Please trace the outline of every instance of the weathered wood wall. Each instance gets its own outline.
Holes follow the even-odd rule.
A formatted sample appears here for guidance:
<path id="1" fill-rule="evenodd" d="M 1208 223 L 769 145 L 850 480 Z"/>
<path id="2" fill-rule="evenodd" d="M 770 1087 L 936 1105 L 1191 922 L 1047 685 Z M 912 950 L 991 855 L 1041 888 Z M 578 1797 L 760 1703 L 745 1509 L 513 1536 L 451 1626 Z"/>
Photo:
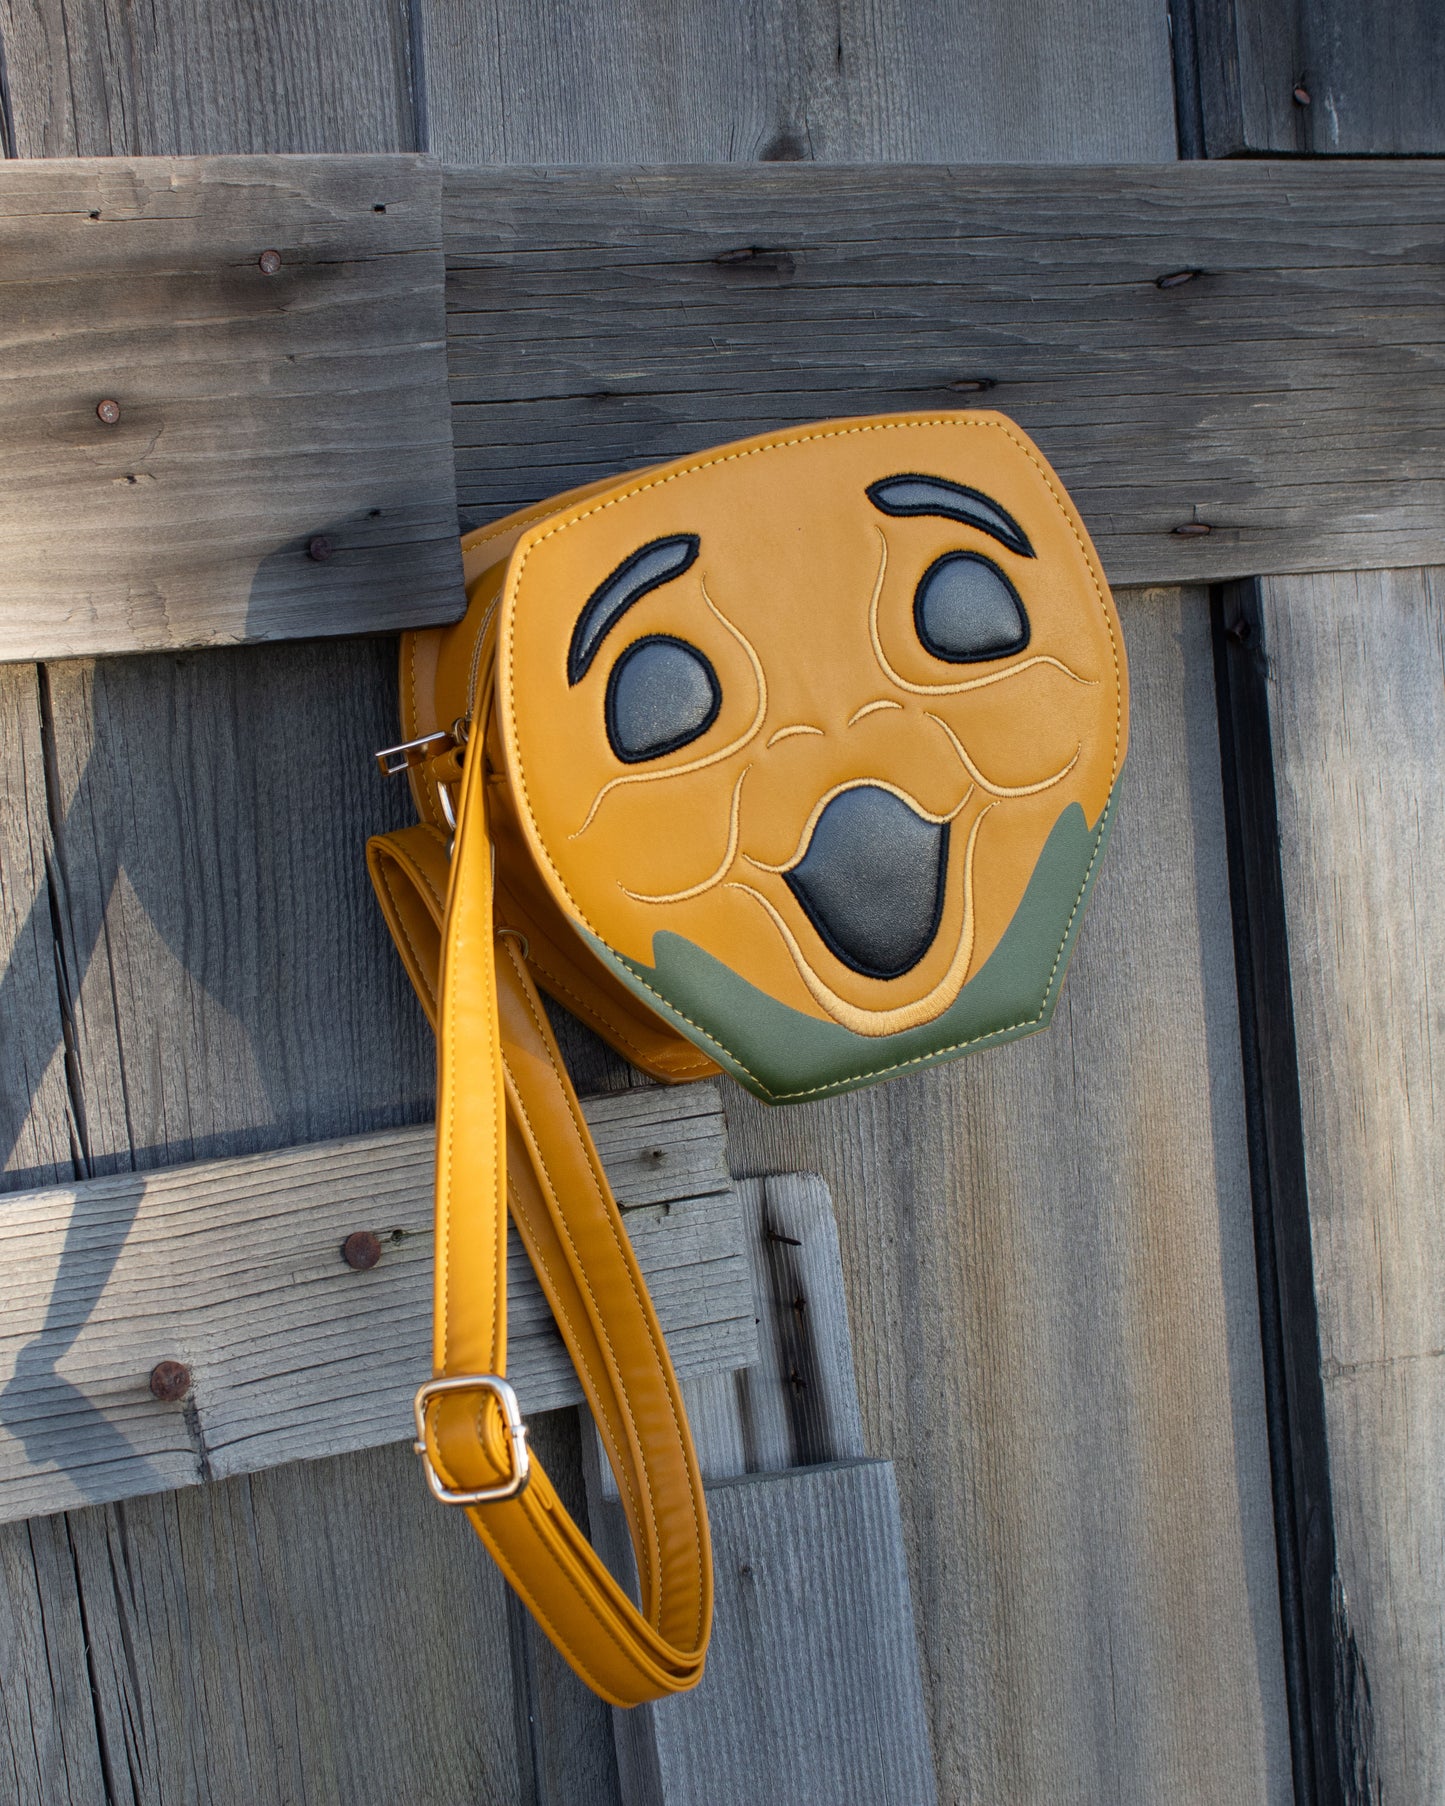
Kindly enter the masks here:
<path id="1" fill-rule="evenodd" d="M 1445 197 L 1433 163 L 1292 166 L 1194 163 L 1152 169 L 776 170 L 449 171 L 444 216 L 459 497 L 468 517 L 486 518 L 631 465 L 681 457 L 696 447 L 818 416 L 984 405 L 1002 408 L 1036 437 L 1084 515 L 1112 584 L 1200 581 L 1337 565 L 1361 568 L 1443 556 L 1445 360 L 1437 335 Z"/>
<path id="2" fill-rule="evenodd" d="M 738 1099 L 733 1130 L 743 1164 L 825 1167 L 839 1195 L 870 1448 L 898 1453 L 943 1798 L 1162 1798 L 1142 1751 L 1194 1798 L 1287 1798 L 1240 1124 L 1203 597 L 1188 592 L 1125 602 L 1141 719 L 1132 776 L 1148 799 L 1120 835 L 1051 1036 L 837 1106 L 769 1117 Z M 0 1085 L 9 1185 L 243 1151 L 422 1120 L 430 1106 L 429 1051 L 352 858 L 364 833 L 405 817 L 403 799 L 374 787 L 364 761 L 392 726 L 390 646 L 356 643 L 0 672 L 5 800 L 0 816 Z M 1151 0 L 1098 0 L 1036 19 L 1009 7 L 777 8 L 600 0 L 559 13 L 446 1 L 120 7 L 111 0 L 0 0 L 5 150 L 23 155 L 430 149 L 445 159 L 1168 159 L 1176 153 L 1167 18 Z M 420 1497 L 409 1455 L 393 1449 L 0 1529 L 2 1732 L 20 1800 L 615 1800 L 606 1718 L 526 1635 L 464 1531 Z M 1398 1607 L 1369 1565 L 1363 1504 L 1346 1586 L 1365 1656 Z M 1407 1798 L 1410 1725 L 1408 1689 L 1379 1707 L 1391 1787 Z M 1161 1402 L 1183 1385 L 1220 1467 L 1201 1475 L 1192 1427 Z M 578 1036 L 569 1045 L 589 1084 L 623 1082 L 615 1064 Z M 566 1478 L 576 1431 L 539 1424 L 548 1469 Z M 1232 1580 L 1217 1599 L 1190 1553 L 1212 1539 Z M 1019 1436 L 1020 1411 L 1063 1425 L 1053 1444 Z M 1418 117 L 1406 141 L 1354 148 L 1439 149 Z M 1363 1501 L 1381 1482 L 1363 1467 L 1339 1495 Z M 1136 1546 L 1109 1536 L 1121 1500 Z M 1379 1389 L 1421 1364 L 1373 1370 Z M 1175 1367 L 1184 1348 L 1216 1382 Z M 1206 1753 L 1194 1714 L 1221 1736 Z"/>
<path id="3" fill-rule="evenodd" d="M 1435 994 L 1445 962 L 1445 919 L 1438 904 L 1445 881 L 1445 572 L 1412 570 L 1299 578 L 1265 584 L 1262 590 L 1295 1024 L 1300 1057 L 1305 1155 L 1339 1580 L 1332 1608 L 1342 1670 L 1355 1689 L 1346 1707 L 1345 1748 L 1359 1800 L 1434 1800 L 1445 1791 L 1445 1638 L 1440 1580 L 1445 1571 L 1445 1355 L 1445 1274 L 1438 1205 L 1445 1188 L 1445 1080 L 1439 1072 L 1443 1023 Z"/>

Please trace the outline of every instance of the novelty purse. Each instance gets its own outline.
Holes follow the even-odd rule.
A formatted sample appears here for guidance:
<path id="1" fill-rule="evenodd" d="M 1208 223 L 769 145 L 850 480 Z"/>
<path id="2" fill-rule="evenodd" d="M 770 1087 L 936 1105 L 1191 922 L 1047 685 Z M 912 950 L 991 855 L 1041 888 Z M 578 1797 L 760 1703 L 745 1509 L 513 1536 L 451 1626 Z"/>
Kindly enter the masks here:
<path id="1" fill-rule="evenodd" d="M 971 411 L 834 421 L 792 428 L 595 484 L 521 512 L 462 540 L 469 610 L 458 625 L 404 635 L 400 662 L 404 744 L 380 756 L 385 770 L 408 770 L 422 823 L 370 842 L 368 864 L 393 937 L 438 1035 L 435 1376 L 416 1397 L 416 1448 L 435 1496 L 463 1509 L 565 1658 L 602 1697 L 625 1706 L 695 1685 L 702 1672 L 713 1602 L 706 1508 L 683 1405 L 657 1320 L 547 1021 L 540 986 L 647 1073 L 674 1082 L 723 1070 L 770 1103 L 819 1098 L 1047 1025 L 1108 833 L 1127 743 L 1127 670 L 1118 619 L 1095 552 L 1068 495 L 1033 443 L 1003 415 Z M 508 1208 L 568 1346 L 616 1475 L 637 1558 L 640 1610 L 598 1559 L 529 1453 L 518 1401 L 506 1381 L 505 1244 Z"/>

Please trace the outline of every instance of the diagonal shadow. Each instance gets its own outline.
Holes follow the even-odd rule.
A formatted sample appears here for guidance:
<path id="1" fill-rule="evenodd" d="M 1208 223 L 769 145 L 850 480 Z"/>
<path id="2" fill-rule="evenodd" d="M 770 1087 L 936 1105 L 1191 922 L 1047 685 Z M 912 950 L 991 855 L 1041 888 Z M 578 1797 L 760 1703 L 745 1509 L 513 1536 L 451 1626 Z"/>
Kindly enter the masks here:
<path id="1" fill-rule="evenodd" d="M 410 819 L 406 787 L 377 777 L 371 753 L 398 738 L 394 636 L 111 658 L 41 668 L 53 859 L 0 979 L 0 1036 L 24 1034 L 54 948 L 78 1166 L 86 1177 L 239 1154 L 430 1119 L 435 1060 L 428 1030 L 391 948 L 365 876 L 364 839 Z M 142 1189 L 137 1183 L 100 1234 L 82 1202 L 72 1212 L 45 1320 L 0 1393 L 0 1418 L 37 1462 L 136 1458 L 118 1429 L 55 1369 L 92 1314 L 133 1224 Z M 11 1159 L 55 1049 L 0 1062 L 0 1150 Z M 257 569 L 251 597 L 276 594 L 270 564 L 306 555 L 288 545 Z M 5 1188 L 55 1181 L 50 1169 L 5 1173 Z M 46 1424 L 31 1414 L 39 1382 L 52 1402 Z M 350 523 L 328 529 L 344 549 Z"/>

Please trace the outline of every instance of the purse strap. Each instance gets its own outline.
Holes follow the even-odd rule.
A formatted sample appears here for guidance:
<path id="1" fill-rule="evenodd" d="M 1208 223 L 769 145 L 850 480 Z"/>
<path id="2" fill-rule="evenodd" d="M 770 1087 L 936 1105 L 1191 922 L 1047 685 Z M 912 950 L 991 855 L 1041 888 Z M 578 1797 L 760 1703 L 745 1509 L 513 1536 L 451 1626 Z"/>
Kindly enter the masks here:
<path id="1" fill-rule="evenodd" d="M 462 767 L 457 825 L 450 860 L 446 835 L 426 824 L 370 840 L 368 865 L 391 932 L 438 1036 L 434 1377 L 416 1396 L 417 1449 L 436 1497 L 462 1508 L 510 1582 L 571 1666 L 602 1698 L 624 1707 L 690 1688 L 701 1678 L 712 1613 L 712 1566 L 701 1477 L 663 1333 L 528 967 L 524 934 L 496 926 L 494 852 L 487 820 L 486 760 L 479 735 Z M 526 1445 L 526 1431 L 506 1371 L 506 1222 L 509 1209 L 574 1364 L 619 1483 L 640 1577 L 640 1612 L 592 1549 Z"/>

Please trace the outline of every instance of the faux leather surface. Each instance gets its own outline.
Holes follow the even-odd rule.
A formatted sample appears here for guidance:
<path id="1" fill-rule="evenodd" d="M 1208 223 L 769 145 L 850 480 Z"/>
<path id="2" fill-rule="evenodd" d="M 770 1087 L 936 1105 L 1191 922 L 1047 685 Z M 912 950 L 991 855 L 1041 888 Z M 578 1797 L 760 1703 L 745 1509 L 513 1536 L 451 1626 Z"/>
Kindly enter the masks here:
<path id="1" fill-rule="evenodd" d="M 1034 878 L 1053 827 L 1073 804 L 1096 832 L 1122 766 L 1127 742 L 1127 669 L 1113 604 L 1083 525 L 1036 447 L 1003 416 L 972 412 L 824 423 L 762 438 L 637 475 L 562 504 L 519 532 L 497 581 L 499 752 L 528 849 L 563 915 L 610 953 L 699 1044 L 726 1057 L 734 1051 L 721 1024 L 690 1020 L 658 980 L 658 936 L 684 941 L 787 1009 L 880 1042 L 945 1017 L 1000 943 Z M 887 787 L 920 819 L 951 828 L 937 930 L 917 959 L 869 958 L 808 905 L 800 873 L 831 802 L 850 788 Z M 623 761 L 608 741 L 606 696 L 611 673 L 646 635 L 667 635 L 699 648 L 716 674 L 722 702 L 706 732 L 648 761 Z M 671 580 L 656 583 L 590 640 L 590 665 L 578 676 L 564 654 L 592 597 L 644 547 L 696 537 L 699 553 Z M 934 596 L 929 573 L 965 569 L 1002 578 L 991 604 L 956 580 Z M 1008 628 L 1018 649 L 989 655 L 977 636 Z M 1068 880 L 1078 902 L 1097 846 Z M 1038 973 L 1039 1021 L 1051 960 Z M 899 840 L 900 859 L 929 855 Z M 1004 618 L 1012 594 L 1021 622 Z M 936 625 L 931 650 L 919 622 Z"/>

